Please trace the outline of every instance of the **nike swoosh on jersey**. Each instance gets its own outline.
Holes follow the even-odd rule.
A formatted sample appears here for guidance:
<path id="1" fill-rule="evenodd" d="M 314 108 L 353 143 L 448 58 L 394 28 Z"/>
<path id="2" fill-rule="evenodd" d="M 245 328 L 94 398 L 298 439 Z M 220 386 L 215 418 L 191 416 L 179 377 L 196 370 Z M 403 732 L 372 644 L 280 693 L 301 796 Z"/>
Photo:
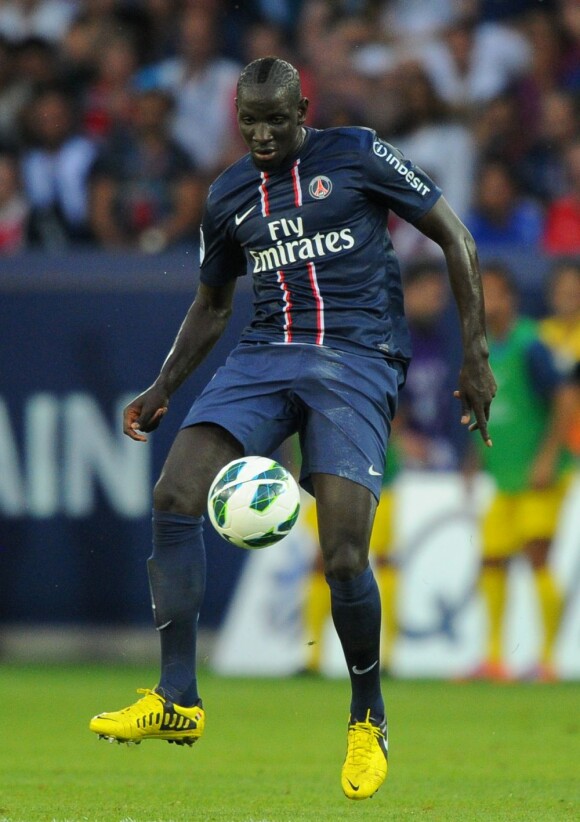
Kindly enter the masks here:
<path id="1" fill-rule="evenodd" d="M 371 465 L 368 470 L 369 475 L 374 476 L 382 476 L 381 472 L 379 472 L 375 470 L 373 465 Z"/>
<path id="2" fill-rule="evenodd" d="M 256 207 L 256 205 L 254 205 L 242 214 L 240 215 L 236 214 L 235 217 L 235 222 L 236 226 L 240 225 L 249 215 Z"/>
<path id="3" fill-rule="evenodd" d="M 364 669 L 359 669 L 355 664 L 352 668 L 353 673 L 358 674 L 356 675 L 361 675 L 371 671 L 378 663 L 378 660 L 375 660 L 370 666 Z"/>

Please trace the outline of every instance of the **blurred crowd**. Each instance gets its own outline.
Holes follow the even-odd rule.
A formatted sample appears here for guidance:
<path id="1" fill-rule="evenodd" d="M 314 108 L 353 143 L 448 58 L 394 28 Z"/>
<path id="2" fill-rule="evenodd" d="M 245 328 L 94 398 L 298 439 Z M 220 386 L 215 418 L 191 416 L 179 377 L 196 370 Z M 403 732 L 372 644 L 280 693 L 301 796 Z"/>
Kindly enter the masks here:
<path id="1" fill-rule="evenodd" d="M 30 248 L 56 249 L 79 245 L 154 253 L 195 239 L 207 187 L 212 178 L 244 152 L 235 123 L 234 89 L 241 67 L 257 57 L 274 54 L 292 61 L 301 71 L 304 93 L 311 101 L 308 126 L 364 125 L 373 128 L 431 174 L 472 232 L 480 248 L 524 247 L 555 255 L 580 254 L 580 0 L 172 0 L 6 0 L 0 3 L 0 254 Z M 391 226 L 396 248 L 404 261 L 429 251 L 421 234 L 395 218 Z"/>

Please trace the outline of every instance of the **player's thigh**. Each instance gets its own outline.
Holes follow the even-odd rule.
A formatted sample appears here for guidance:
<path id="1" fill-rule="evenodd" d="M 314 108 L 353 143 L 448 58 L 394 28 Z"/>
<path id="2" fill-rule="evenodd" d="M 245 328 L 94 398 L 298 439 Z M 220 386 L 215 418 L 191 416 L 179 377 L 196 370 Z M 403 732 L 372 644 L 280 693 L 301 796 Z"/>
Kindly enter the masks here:
<path id="1" fill-rule="evenodd" d="M 369 546 L 376 508 L 376 498 L 368 487 L 340 476 L 322 473 L 316 473 L 311 476 L 316 498 L 317 517 L 319 538 L 326 574 L 339 579 L 348 579 L 358 575 L 365 569 L 368 563 Z"/>
<path id="2" fill-rule="evenodd" d="M 288 390 L 299 367 L 299 351 L 280 351 L 277 346 L 240 346 L 231 353 L 224 366 L 220 367 L 190 408 L 182 424 L 182 429 L 195 425 L 212 423 L 229 432 L 241 446 L 245 455 L 269 455 L 288 437 L 297 430 L 297 408 L 288 398 Z"/>
<path id="3" fill-rule="evenodd" d="M 517 518 L 518 502 L 516 494 L 506 494 L 499 491 L 493 498 L 489 507 L 483 517 L 481 530 L 482 548 L 482 555 L 484 560 L 506 560 L 521 548 Z"/>
<path id="4" fill-rule="evenodd" d="M 554 536 L 558 527 L 561 508 L 568 488 L 568 482 L 567 478 L 549 487 L 539 490 L 531 490 L 523 493 L 519 504 L 518 519 L 521 543 L 525 544 L 539 540 L 551 540 Z"/>
<path id="5" fill-rule="evenodd" d="M 211 424 L 201 424 L 183 428 L 179 431 L 169 452 L 154 492 L 154 507 L 158 510 L 201 516 L 206 509 L 208 489 L 219 469 L 229 462 L 243 455 L 243 448 L 233 435 L 220 426 Z"/>
<path id="6" fill-rule="evenodd" d="M 311 492 L 313 474 L 329 474 L 348 479 L 369 489 L 377 500 L 381 494 L 387 443 L 391 422 L 396 405 L 400 375 L 398 369 L 385 360 L 340 352 L 313 351 L 305 353 L 305 366 L 302 381 L 296 390 L 306 410 L 300 425 L 300 438 L 302 453 L 301 484 Z"/>

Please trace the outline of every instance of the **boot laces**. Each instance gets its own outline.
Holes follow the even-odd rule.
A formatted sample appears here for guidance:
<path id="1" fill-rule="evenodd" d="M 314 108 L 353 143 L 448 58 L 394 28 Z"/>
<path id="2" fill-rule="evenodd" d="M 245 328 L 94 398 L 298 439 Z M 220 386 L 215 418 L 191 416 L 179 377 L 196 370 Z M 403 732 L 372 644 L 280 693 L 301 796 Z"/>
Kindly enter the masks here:
<path id="1" fill-rule="evenodd" d="M 153 690 L 145 688 L 139 688 L 136 693 L 145 694 L 137 702 L 121 710 L 120 713 L 126 715 L 131 715 L 135 713 L 140 714 L 146 709 L 159 711 L 159 701 L 163 702 L 162 697 Z"/>
<path id="2" fill-rule="evenodd" d="M 363 767 L 369 764 L 375 750 L 375 742 L 384 737 L 381 730 L 370 722 L 370 709 L 367 713 L 365 721 L 356 722 L 349 726 L 347 759 L 350 764 L 356 767 Z"/>

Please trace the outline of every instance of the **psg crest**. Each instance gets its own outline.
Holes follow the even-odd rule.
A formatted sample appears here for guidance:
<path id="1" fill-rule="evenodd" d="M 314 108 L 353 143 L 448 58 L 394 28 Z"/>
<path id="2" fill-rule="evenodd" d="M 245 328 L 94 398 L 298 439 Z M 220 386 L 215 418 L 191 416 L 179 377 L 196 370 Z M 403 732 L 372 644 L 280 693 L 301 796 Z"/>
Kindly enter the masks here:
<path id="1" fill-rule="evenodd" d="M 332 182 L 327 176 L 319 175 L 312 179 L 309 185 L 309 192 L 312 197 L 316 199 L 323 199 L 329 196 L 332 190 Z"/>

